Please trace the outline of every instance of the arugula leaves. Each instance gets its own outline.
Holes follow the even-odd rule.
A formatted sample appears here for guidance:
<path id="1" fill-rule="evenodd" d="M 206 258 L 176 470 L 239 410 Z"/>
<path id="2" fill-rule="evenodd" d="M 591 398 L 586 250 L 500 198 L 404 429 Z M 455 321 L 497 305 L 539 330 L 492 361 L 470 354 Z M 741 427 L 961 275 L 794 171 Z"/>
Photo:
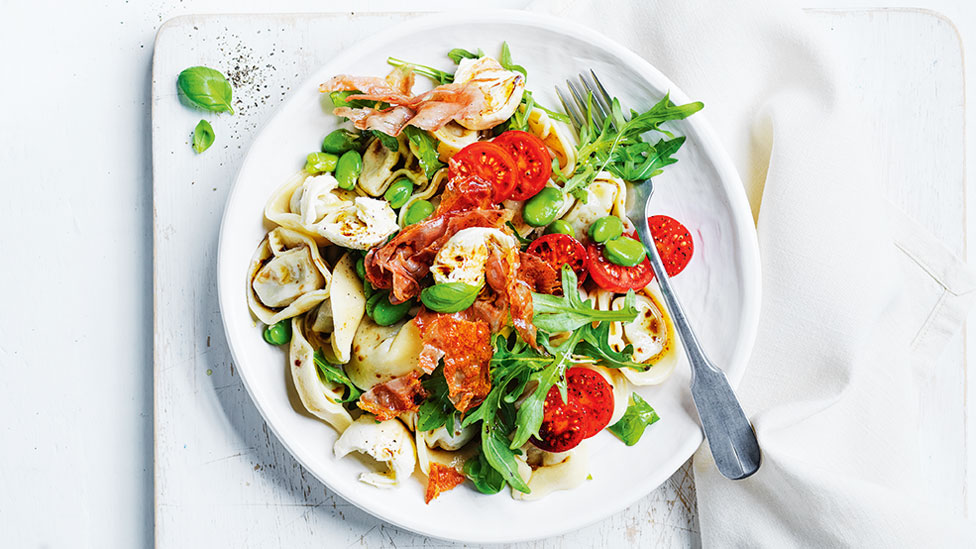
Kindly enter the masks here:
<path id="1" fill-rule="evenodd" d="M 505 480 L 502 475 L 489 464 L 483 454 L 478 454 L 477 456 L 467 460 L 464 464 L 462 472 L 474 485 L 479 492 L 486 494 L 494 494 L 500 491 L 505 485 Z"/>
<path id="2" fill-rule="evenodd" d="M 177 84 L 181 96 L 190 103 L 198 108 L 212 112 L 227 112 L 234 114 L 232 106 L 232 87 L 224 75 L 215 69 L 203 66 L 195 66 L 184 70 L 178 75 Z"/>
<path id="3" fill-rule="evenodd" d="M 407 66 L 412 67 L 413 71 L 416 73 L 429 78 L 441 84 L 445 84 L 453 82 L 454 78 L 453 74 L 430 66 L 408 62 L 391 56 L 387 58 L 387 63 L 395 67 L 400 67 Z"/>
<path id="4" fill-rule="evenodd" d="M 606 321 L 615 321 L 632 322 L 636 316 L 635 295 L 632 290 L 628 291 L 622 310 L 605 311 L 594 309 L 590 300 L 582 301 L 577 288 L 577 277 L 570 267 L 564 264 L 561 271 L 563 296 L 533 293 L 533 322 L 538 329 L 551 333 L 571 331 L 593 322 Z"/>
<path id="5" fill-rule="evenodd" d="M 202 119 L 196 126 L 193 133 L 192 144 L 193 150 L 198 154 L 203 152 L 209 148 L 213 143 L 215 139 L 215 133 L 210 123 L 206 120 Z"/>
<path id="6" fill-rule="evenodd" d="M 647 427 L 660 419 L 655 410 L 637 393 L 632 393 L 628 407 L 625 413 L 619 421 L 607 429 L 628 446 L 634 446 L 639 440 Z"/>
<path id="7" fill-rule="evenodd" d="M 432 179 L 434 174 L 445 165 L 439 159 L 439 154 L 437 149 L 438 141 L 434 138 L 426 131 L 413 126 L 406 126 L 403 130 L 403 132 L 414 147 L 414 151 L 422 168 L 423 168 L 428 179 Z"/>
<path id="8" fill-rule="evenodd" d="M 476 53 L 460 48 L 454 48 L 448 52 L 448 56 L 455 64 L 459 64 L 462 59 L 477 59 L 485 55 L 483 51 L 479 48 Z"/>
<path id="9" fill-rule="evenodd" d="M 384 147 L 393 152 L 397 152 L 399 147 L 399 143 L 396 137 L 391 136 L 383 132 L 376 130 L 370 130 L 370 133 L 380 141 Z"/>
<path id="10" fill-rule="evenodd" d="M 339 401 L 343 403 L 357 401 L 362 393 L 362 392 L 346 375 L 340 366 L 333 365 L 327 362 L 320 350 L 316 350 L 313 355 L 313 359 L 319 370 L 320 377 L 329 382 L 346 386 L 345 397 Z"/>
<path id="11" fill-rule="evenodd" d="M 602 126 L 597 125 L 593 116 L 593 97 L 588 96 L 584 123 L 579 132 L 577 172 L 563 187 L 564 192 L 572 192 L 577 196 L 595 177 L 598 172 L 606 170 L 627 181 L 641 181 L 660 174 L 663 167 L 678 162 L 673 156 L 685 141 L 685 137 L 675 137 L 660 126 L 665 122 L 684 119 L 703 109 L 703 102 L 694 102 L 679 106 L 671 102 L 668 94 L 643 114 L 632 110 L 630 121 L 625 119 L 619 100 L 614 98 L 611 105 L 611 113 Z M 643 141 L 642 135 L 652 131 L 658 132 L 668 137 L 653 144 Z"/>
<path id="12" fill-rule="evenodd" d="M 459 413 L 449 398 L 449 391 L 442 367 L 438 367 L 427 380 L 422 382 L 423 388 L 428 392 L 428 397 L 419 407 L 417 418 L 417 431 L 427 431 L 437 429 L 448 424 L 449 420 L 454 427 L 456 417 Z"/>
<path id="13" fill-rule="evenodd" d="M 527 77 L 527 71 L 523 66 L 515 64 L 512 59 L 510 49 L 506 41 L 501 44 L 501 51 L 498 60 L 500 65 L 507 70 L 520 72 L 525 77 Z"/>

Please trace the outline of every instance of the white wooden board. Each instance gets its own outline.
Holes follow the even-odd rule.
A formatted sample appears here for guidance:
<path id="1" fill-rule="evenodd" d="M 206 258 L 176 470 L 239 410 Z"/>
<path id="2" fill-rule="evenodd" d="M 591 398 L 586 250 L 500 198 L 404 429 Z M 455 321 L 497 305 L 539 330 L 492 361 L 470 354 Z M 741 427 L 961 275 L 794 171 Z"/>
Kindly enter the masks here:
<path id="1" fill-rule="evenodd" d="M 453 544 L 424 538 L 392 527 L 344 502 L 305 472 L 272 436 L 244 390 L 231 361 L 221 327 L 214 280 L 217 230 L 224 200 L 251 138 L 295 85 L 312 69 L 362 36 L 405 19 L 410 14 L 194 16 L 172 20 L 160 30 L 155 47 L 153 73 L 155 437 L 156 541 L 161 548 L 210 546 L 441 547 Z M 958 252 L 965 252 L 962 59 L 958 39 L 944 21 L 924 13 L 908 11 L 810 12 L 811 18 L 845 44 L 857 72 L 860 101 L 891 139 L 885 144 L 891 197 Z M 660 488 L 624 512 L 573 534 L 528 544 L 532 547 L 694 546 L 699 544 L 693 480 L 687 464 Z M 925 461 L 930 472 L 930 496 L 949 501 L 955 509 L 966 510 L 965 377 L 965 349 L 961 339 L 943 356 L 937 372 L 926 375 L 927 397 L 918 411 L 928 428 Z M 235 86 L 236 116 L 209 116 L 180 106 L 174 84 L 181 69 L 200 63 L 228 73 Z M 189 135 L 200 117 L 211 119 L 218 140 L 203 156 L 191 153 Z"/>

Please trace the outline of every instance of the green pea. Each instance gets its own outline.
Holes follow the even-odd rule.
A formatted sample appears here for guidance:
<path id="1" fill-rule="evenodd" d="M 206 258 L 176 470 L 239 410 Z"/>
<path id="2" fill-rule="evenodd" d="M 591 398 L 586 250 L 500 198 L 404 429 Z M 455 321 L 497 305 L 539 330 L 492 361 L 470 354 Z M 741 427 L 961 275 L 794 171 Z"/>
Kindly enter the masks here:
<path id="1" fill-rule="evenodd" d="M 335 176 L 341 189 L 354 190 L 362 169 L 362 157 L 358 151 L 351 150 L 342 154 L 338 161 Z"/>
<path id="2" fill-rule="evenodd" d="M 322 152 L 339 155 L 351 150 L 358 149 L 361 143 L 361 137 L 358 133 L 344 129 L 336 129 L 327 135 L 323 140 L 321 147 Z"/>
<path id="3" fill-rule="evenodd" d="M 310 174 L 315 175 L 335 170 L 339 158 L 333 154 L 318 152 L 314 152 L 307 155 L 307 161 L 304 170 Z"/>
<path id="4" fill-rule="evenodd" d="M 603 254 L 606 259 L 614 264 L 626 267 L 632 267 L 641 263 L 646 258 L 646 253 L 642 244 L 638 241 L 630 237 L 622 236 L 623 237 L 608 241 L 604 245 Z"/>
<path id="5" fill-rule="evenodd" d="M 388 188 L 384 194 L 384 198 L 389 202 L 392 208 L 397 209 L 403 206 L 413 193 L 414 185 L 412 181 L 406 178 L 401 178 L 396 181 Z"/>
<path id="6" fill-rule="evenodd" d="M 263 336 L 266 342 L 272 345 L 282 345 L 289 342 L 291 339 L 291 322 L 289 318 L 272 325 L 267 326 L 264 331 Z"/>
<path id="7" fill-rule="evenodd" d="M 567 222 L 561 219 L 554 221 L 547 226 L 545 230 L 545 234 L 563 234 L 573 236 L 575 236 L 575 232 L 572 226 Z"/>
<path id="8" fill-rule="evenodd" d="M 375 304 L 372 316 L 374 321 L 381 326 L 389 326 L 401 320 L 407 313 L 413 304 L 413 299 L 399 304 L 391 304 L 387 294 Z"/>
<path id="9" fill-rule="evenodd" d="M 563 195 L 559 190 L 551 187 L 546 187 L 537 194 L 525 202 L 522 213 L 524 221 L 531 226 L 538 227 L 546 226 L 556 218 L 563 201 Z"/>
<path id="10" fill-rule="evenodd" d="M 589 228 L 588 234 L 593 241 L 598 243 L 602 243 L 619 238 L 623 233 L 623 223 L 620 218 L 612 215 L 598 218 Z"/>
<path id="11" fill-rule="evenodd" d="M 422 221 L 432 214 L 434 210 L 433 204 L 426 200 L 421 199 L 413 202 L 407 210 L 404 216 L 404 225 L 410 225 Z"/>

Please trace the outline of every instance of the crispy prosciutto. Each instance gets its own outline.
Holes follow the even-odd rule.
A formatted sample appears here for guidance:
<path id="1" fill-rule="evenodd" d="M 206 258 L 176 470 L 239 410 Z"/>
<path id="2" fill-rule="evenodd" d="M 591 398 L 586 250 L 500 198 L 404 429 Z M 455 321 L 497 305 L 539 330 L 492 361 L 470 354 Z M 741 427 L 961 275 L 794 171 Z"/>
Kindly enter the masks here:
<path id="1" fill-rule="evenodd" d="M 394 418 L 405 412 L 416 411 L 427 395 L 421 384 L 420 379 L 422 372 L 414 371 L 408 374 L 374 386 L 359 398 L 357 405 L 362 409 L 375 415 L 379 421 L 384 421 Z"/>
<path id="2" fill-rule="evenodd" d="M 508 308 L 515 328 L 524 341 L 528 343 L 533 347 L 537 347 L 536 336 L 536 329 L 532 322 L 533 311 L 532 300 L 532 288 L 518 276 L 520 265 L 520 254 L 517 249 L 504 250 L 497 249 L 493 250 L 486 264 L 486 282 L 496 295 L 494 303 Z"/>
<path id="3" fill-rule="evenodd" d="M 441 200 L 434 216 L 452 212 L 458 212 L 476 209 L 488 209 L 494 207 L 494 190 L 492 184 L 476 177 L 452 177 L 447 183 L 441 195 Z"/>
<path id="4" fill-rule="evenodd" d="M 364 265 L 367 278 L 375 288 L 391 289 L 391 303 L 401 303 L 419 295 L 421 289 L 419 281 L 428 274 L 432 262 L 437 253 L 454 234 L 463 229 L 471 227 L 501 228 L 511 217 L 511 212 L 499 209 L 476 209 L 458 212 L 449 212 L 406 227 L 392 240 L 381 247 L 372 249 L 366 256 Z"/>
<path id="5" fill-rule="evenodd" d="M 466 477 L 460 473 L 453 467 L 446 466 L 435 462 L 431 462 L 428 475 L 428 482 L 425 494 L 425 503 L 429 504 L 434 499 L 442 493 L 450 490 L 463 483 Z"/>
<path id="6" fill-rule="evenodd" d="M 456 409 L 463 412 L 479 404 L 489 393 L 491 386 L 489 371 L 489 363 L 493 353 L 491 343 L 491 330 L 485 321 L 467 319 L 465 312 L 451 314 L 433 313 L 425 309 L 414 320 L 419 329 L 424 346 L 419 357 L 419 364 L 424 371 L 431 372 L 437 367 L 439 360 L 443 359 L 444 366 L 443 370 L 449 392 L 449 397 Z"/>
<path id="7" fill-rule="evenodd" d="M 519 265 L 518 274 L 519 279 L 528 284 L 531 290 L 539 293 L 554 294 L 561 295 L 561 285 L 560 274 L 553 268 L 551 264 L 534 254 L 521 252 L 519 257 L 520 261 Z"/>
<path id="8" fill-rule="evenodd" d="M 453 83 L 443 84 L 418 95 L 412 95 L 413 73 L 408 66 L 395 68 L 385 79 L 339 75 L 320 85 L 320 92 L 349 91 L 360 91 L 346 99 L 374 101 L 389 105 L 387 109 L 342 107 L 335 110 L 335 114 L 349 118 L 359 130 L 378 129 L 395 136 L 408 124 L 429 131 L 437 130 L 453 120 L 468 129 L 477 130 L 489 129 L 511 117 L 520 104 L 524 89 L 524 76 L 517 72 L 505 70 L 495 59 L 484 57 L 476 60 L 463 59 L 455 74 Z"/>

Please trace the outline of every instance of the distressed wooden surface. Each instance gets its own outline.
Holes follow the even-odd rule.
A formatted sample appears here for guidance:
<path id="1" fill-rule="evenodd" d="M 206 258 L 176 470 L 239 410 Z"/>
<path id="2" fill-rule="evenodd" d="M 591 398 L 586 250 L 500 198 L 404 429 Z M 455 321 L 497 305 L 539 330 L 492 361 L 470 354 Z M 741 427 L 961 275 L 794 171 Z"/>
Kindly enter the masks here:
<path id="1" fill-rule="evenodd" d="M 246 393 L 230 359 L 219 316 L 214 273 L 218 225 L 226 195 L 253 134 L 304 75 L 361 36 L 402 19 L 405 15 L 263 15 L 259 16 L 211 16 L 177 20 L 161 30 L 154 58 L 153 116 L 155 285 L 155 441 L 156 541 L 161 548 L 206 546 L 443 547 L 454 544 L 424 538 L 388 525 L 335 496 L 298 465 L 269 431 Z M 923 13 L 906 11 L 811 12 L 809 16 L 845 44 L 857 73 L 860 100 L 889 137 L 885 144 L 890 196 L 960 254 L 965 250 L 961 49 L 954 33 L 941 19 Z M 954 508 L 966 510 L 967 449 L 965 442 L 965 349 L 961 337 L 941 359 L 937 372 L 924 376 L 926 396 L 918 412 L 924 421 L 930 496 L 950 501 Z M 569 535 L 531 543 L 527 547 L 622 546 L 694 546 L 698 544 L 694 483 L 687 463 L 664 485 L 622 513 Z M 211 118 L 219 139 L 203 157 L 193 157 L 187 141 L 199 115 L 180 106 L 175 95 L 175 75 L 184 67 L 204 63 L 226 72 L 235 83 L 237 116 Z"/>

